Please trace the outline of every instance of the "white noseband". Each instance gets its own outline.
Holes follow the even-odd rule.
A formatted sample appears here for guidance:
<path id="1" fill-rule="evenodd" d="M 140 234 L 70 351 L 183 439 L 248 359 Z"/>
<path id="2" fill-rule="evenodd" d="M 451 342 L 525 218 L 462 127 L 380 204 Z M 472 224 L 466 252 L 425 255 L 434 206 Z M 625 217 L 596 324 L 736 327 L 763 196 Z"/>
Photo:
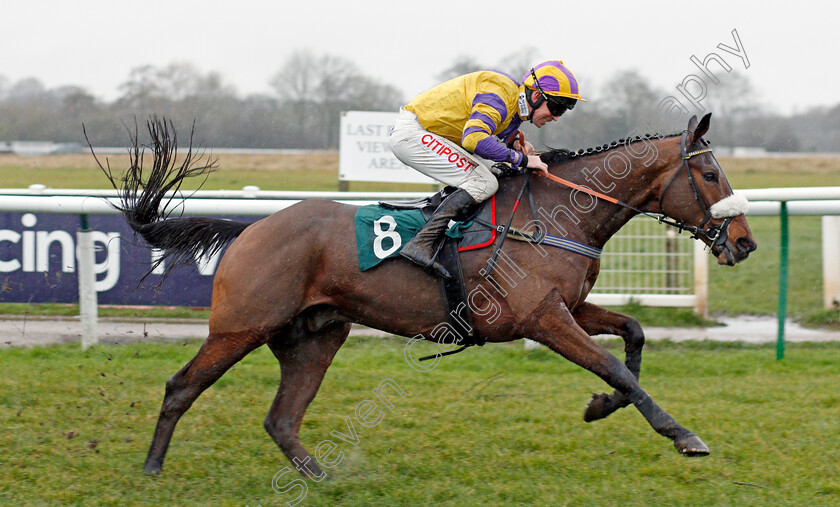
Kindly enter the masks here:
<path id="1" fill-rule="evenodd" d="M 742 194 L 734 194 L 717 202 L 711 206 L 710 211 L 712 217 L 717 219 L 734 217 L 746 214 L 749 208 L 749 202 Z"/>

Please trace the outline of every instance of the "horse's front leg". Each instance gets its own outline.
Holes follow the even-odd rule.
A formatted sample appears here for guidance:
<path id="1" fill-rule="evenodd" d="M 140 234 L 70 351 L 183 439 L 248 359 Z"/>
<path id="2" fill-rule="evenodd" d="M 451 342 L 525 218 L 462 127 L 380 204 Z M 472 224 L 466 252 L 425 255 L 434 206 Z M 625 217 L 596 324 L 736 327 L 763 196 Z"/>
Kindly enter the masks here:
<path id="1" fill-rule="evenodd" d="M 670 415 L 657 405 L 640 386 L 637 378 L 621 361 L 598 344 L 579 326 L 562 299 L 559 292 L 555 289 L 550 292 L 522 325 L 522 334 L 547 346 L 567 359 L 599 376 L 612 387 L 629 399 L 657 432 L 673 440 L 675 447 L 681 454 L 691 456 L 707 455 L 709 450 L 699 437 L 677 423 Z"/>
<path id="2" fill-rule="evenodd" d="M 637 379 L 639 378 L 642 356 L 642 351 L 645 340 L 644 332 L 636 319 L 632 317 L 613 312 L 590 303 L 584 303 L 574 310 L 573 316 L 578 325 L 589 335 L 610 334 L 619 336 L 625 341 L 625 365 Z M 612 394 L 594 394 L 587 405 L 584 414 L 584 421 L 589 422 L 607 417 L 617 410 L 630 404 L 629 398 L 617 390 Z"/>

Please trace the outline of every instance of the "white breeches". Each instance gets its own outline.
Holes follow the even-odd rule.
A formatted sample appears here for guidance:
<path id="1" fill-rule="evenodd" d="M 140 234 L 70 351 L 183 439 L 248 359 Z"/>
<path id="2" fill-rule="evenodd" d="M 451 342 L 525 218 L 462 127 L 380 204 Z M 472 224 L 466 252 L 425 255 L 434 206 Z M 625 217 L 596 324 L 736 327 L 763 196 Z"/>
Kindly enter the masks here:
<path id="1" fill-rule="evenodd" d="M 415 114 L 409 111 L 401 110 L 390 136 L 390 144 L 394 154 L 401 162 L 434 179 L 455 187 L 464 188 L 478 203 L 486 200 L 498 190 L 498 181 L 490 169 L 494 162 L 475 155 L 449 140 L 425 130 L 419 122 Z"/>

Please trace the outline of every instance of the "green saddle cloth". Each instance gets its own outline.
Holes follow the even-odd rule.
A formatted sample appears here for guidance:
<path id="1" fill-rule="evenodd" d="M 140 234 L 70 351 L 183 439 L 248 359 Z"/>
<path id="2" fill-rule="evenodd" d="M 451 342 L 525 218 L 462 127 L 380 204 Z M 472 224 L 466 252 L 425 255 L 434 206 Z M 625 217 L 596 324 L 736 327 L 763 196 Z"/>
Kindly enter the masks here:
<path id="1" fill-rule="evenodd" d="M 355 229 L 360 270 L 364 271 L 373 268 L 385 259 L 398 256 L 401 249 L 426 223 L 420 210 L 401 210 L 387 209 L 379 205 L 369 205 L 358 208 L 355 217 Z"/>
<path id="2" fill-rule="evenodd" d="M 358 208 L 355 217 L 355 229 L 360 270 L 365 271 L 374 267 L 385 259 L 398 256 L 402 246 L 413 238 L 426 222 L 421 211 L 417 209 L 391 209 L 378 205 L 369 205 Z M 463 232 L 473 224 L 472 220 L 466 222 L 455 222 L 446 232 L 447 236 L 458 239 L 463 237 Z"/>

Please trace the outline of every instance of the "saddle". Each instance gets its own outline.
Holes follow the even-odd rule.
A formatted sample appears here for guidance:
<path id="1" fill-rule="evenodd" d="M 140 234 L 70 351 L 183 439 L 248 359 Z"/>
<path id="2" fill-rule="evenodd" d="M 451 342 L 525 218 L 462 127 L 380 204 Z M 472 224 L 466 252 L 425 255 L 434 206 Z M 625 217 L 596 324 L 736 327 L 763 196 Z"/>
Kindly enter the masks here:
<path id="1" fill-rule="evenodd" d="M 473 213 L 461 222 L 457 222 L 447 233 L 447 237 L 458 240 L 456 243 L 458 252 L 483 248 L 490 245 L 495 241 L 497 232 L 497 224 L 495 208 L 495 194 L 475 209 Z M 439 192 L 424 198 L 408 201 L 380 201 L 379 205 L 385 209 L 402 211 L 413 210 L 421 212 L 423 219 L 428 222 L 442 201 L 458 188 L 448 186 Z"/>

